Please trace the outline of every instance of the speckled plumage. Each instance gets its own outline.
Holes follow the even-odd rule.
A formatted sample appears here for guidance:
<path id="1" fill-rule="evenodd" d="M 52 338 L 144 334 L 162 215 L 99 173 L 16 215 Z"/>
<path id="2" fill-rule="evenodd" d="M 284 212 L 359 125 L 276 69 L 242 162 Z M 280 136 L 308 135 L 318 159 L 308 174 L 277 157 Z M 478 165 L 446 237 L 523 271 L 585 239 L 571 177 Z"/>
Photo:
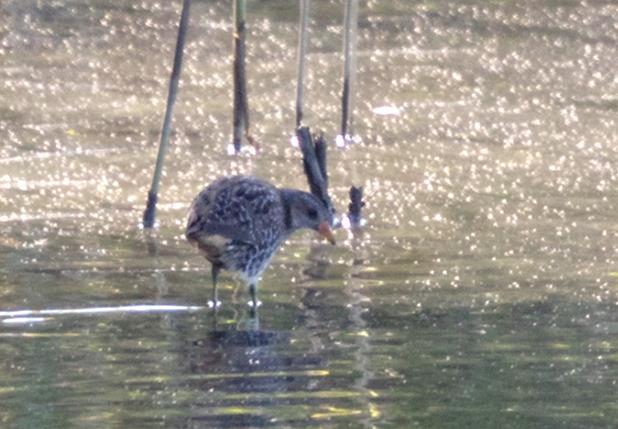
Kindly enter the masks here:
<path id="1" fill-rule="evenodd" d="M 202 190 L 194 200 L 189 211 L 186 236 L 189 241 L 197 246 L 213 265 L 213 299 L 216 306 L 216 276 L 220 268 L 239 273 L 241 278 L 248 284 L 255 304 L 255 284 L 283 240 L 296 229 L 306 227 L 319 230 L 323 223 L 331 224 L 333 218 L 321 202 L 311 194 L 297 190 L 279 189 L 256 178 L 244 176 L 232 176 L 218 179 Z"/>

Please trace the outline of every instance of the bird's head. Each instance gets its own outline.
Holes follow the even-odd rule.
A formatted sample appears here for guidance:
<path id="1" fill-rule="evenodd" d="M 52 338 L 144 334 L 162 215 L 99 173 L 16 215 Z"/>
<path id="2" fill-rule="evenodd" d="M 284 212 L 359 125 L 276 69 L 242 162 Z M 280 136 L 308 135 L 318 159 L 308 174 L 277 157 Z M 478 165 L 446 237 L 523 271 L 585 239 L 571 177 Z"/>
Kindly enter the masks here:
<path id="1" fill-rule="evenodd" d="M 332 244 L 335 244 L 335 239 L 330 228 L 333 222 L 333 216 L 329 209 L 315 196 L 307 192 L 291 190 L 283 190 L 282 195 L 286 211 L 286 226 L 290 233 L 296 229 L 307 228 L 315 230 Z"/>

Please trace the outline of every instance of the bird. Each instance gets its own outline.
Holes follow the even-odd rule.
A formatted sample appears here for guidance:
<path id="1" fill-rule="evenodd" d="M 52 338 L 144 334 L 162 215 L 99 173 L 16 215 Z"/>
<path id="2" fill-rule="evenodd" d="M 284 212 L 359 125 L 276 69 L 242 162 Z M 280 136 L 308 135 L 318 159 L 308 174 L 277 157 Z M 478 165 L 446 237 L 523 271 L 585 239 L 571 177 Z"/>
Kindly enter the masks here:
<path id="1" fill-rule="evenodd" d="M 199 250 L 211 264 L 212 288 L 212 300 L 208 302 L 209 307 L 216 308 L 221 305 L 217 298 L 217 279 L 221 269 L 236 273 L 249 288 L 251 300 L 248 304 L 255 308 L 261 304 L 256 297 L 256 289 L 259 278 L 283 241 L 295 231 L 304 228 L 313 229 L 334 245 L 336 242 L 330 227 L 333 223 L 333 213 L 319 198 L 310 193 L 295 189 L 279 188 L 253 176 L 232 176 L 217 179 L 200 191 L 193 201 L 189 209 L 185 234 L 187 240 Z"/>

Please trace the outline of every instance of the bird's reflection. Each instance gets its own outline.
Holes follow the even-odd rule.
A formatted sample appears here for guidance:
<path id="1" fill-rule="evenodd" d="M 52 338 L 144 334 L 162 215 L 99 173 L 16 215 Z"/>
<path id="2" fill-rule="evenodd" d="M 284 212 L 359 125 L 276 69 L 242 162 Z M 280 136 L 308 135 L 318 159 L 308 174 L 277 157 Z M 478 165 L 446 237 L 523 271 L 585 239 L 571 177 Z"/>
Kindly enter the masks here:
<path id="1" fill-rule="evenodd" d="M 236 329 L 220 329 L 218 322 L 220 316 L 218 310 L 212 311 L 212 328 L 206 339 L 197 341 L 195 345 L 207 345 L 216 347 L 223 346 L 258 347 L 271 345 L 280 340 L 282 336 L 275 332 L 260 330 L 260 323 L 259 319 L 258 308 L 251 307 L 247 311 L 247 316 L 238 318 L 234 316 L 234 320 L 238 320 L 236 323 Z M 238 312 L 234 312 L 236 316 Z"/>
<path id="2" fill-rule="evenodd" d="M 230 328 L 230 324 L 226 323 L 222 328 L 219 324 L 219 320 L 221 316 L 220 311 L 216 310 L 211 312 L 210 316 L 212 317 L 211 329 L 204 338 L 194 341 L 194 346 L 198 349 L 202 349 L 206 352 L 221 350 L 232 347 L 237 348 L 267 347 L 275 345 L 288 340 L 289 335 L 283 332 L 260 330 L 259 309 L 255 308 L 249 308 L 245 317 L 234 317 L 233 320 L 236 320 L 235 328 Z M 237 316 L 236 312 L 233 313 Z"/>
<path id="3" fill-rule="evenodd" d="M 268 403 L 268 410 L 280 404 L 286 404 L 298 392 L 313 392 L 330 391 L 341 382 L 340 375 L 334 376 L 330 367 L 328 354 L 323 353 L 333 341 L 330 335 L 330 326 L 342 326 L 323 316 L 335 308 L 336 314 L 346 314 L 336 303 L 324 306 L 319 298 L 322 288 L 311 286 L 312 280 L 302 286 L 305 293 L 299 302 L 280 304 L 266 301 L 263 307 L 252 308 L 245 306 L 242 288 L 232 294 L 231 304 L 215 310 L 201 313 L 203 325 L 208 331 L 199 335 L 199 339 L 184 343 L 183 372 L 190 374 L 188 384 L 193 391 L 195 402 L 191 401 L 187 426 L 207 423 L 213 427 L 237 427 L 249 422 L 254 426 L 262 416 L 261 412 L 251 405 Z M 318 245 L 312 248 L 309 258 L 309 270 L 313 275 L 325 278 L 334 274 L 330 271 L 333 247 Z M 332 405 L 332 398 L 317 399 L 320 404 Z M 221 404 L 236 403 L 233 414 Z M 346 317 L 337 321 L 347 324 Z M 289 323 L 285 323 L 286 317 L 290 317 Z M 288 328 L 276 328 L 279 324 Z M 274 318 L 279 321 L 273 325 Z"/>

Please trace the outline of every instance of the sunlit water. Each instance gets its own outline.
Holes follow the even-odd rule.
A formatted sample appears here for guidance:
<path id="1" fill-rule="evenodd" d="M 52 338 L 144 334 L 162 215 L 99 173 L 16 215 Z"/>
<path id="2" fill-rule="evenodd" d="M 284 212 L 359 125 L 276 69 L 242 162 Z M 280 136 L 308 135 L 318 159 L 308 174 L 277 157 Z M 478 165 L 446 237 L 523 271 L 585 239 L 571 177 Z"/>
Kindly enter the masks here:
<path id="1" fill-rule="evenodd" d="M 223 306 L 216 316 L 205 305 L 209 295 L 209 266 L 182 238 L 189 201 L 206 183 L 223 174 L 251 173 L 281 185 L 305 188 L 298 149 L 292 146 L 297 7 L 294 1 L 249 1 L 248 67 L 252 129 L 263 149 L 259 156 L 227 156 L 231 127 L 231 34 L 229 2 L 194 2 L 172 138 L 161 187 L 158 230 L 152 234 L 138 228 L 154 164 L 181 2 L 3 0 L 0 11 L 0 427 L 23 428 L 75 428 L 231 427 L 614 428 L 618 419 L 618 273 L 617 258 L 618 168 L 618 5 L 613 1 L 361 1 L 355 134 L 361 141 L 340 149 L 333 143 L 339 121 L 342 4 L 331 1 L 314 3 L 306 97 L 306 123 L 328 135 L 332 195 L 339 212 L 346 212 L 349 185 L 365 186 L 367 226 L 355 237 L 338 230 L 339 246 L 330 248 L 308 232 L 294 235 L 274 259 L 258 289 L 263 304 L 256 318 L 249 317 L 247 292 L 228 276 L 221 280 Z"/>

